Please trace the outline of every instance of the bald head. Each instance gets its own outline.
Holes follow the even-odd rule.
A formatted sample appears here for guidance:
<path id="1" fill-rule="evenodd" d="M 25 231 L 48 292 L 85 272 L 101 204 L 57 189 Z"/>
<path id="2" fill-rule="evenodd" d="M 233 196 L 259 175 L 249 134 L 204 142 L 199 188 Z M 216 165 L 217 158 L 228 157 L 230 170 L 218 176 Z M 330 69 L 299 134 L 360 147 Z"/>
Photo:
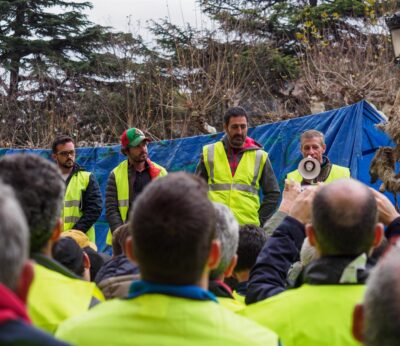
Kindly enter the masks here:
<path id="1" fill-rule="evenodd" d="M 377 206 L 374 196 L 367 186 L 353 179 L 341 179 L 324 186 L 317 192 L 312 205 L 312 223 L 321 254 L 324 255 L 356 255 L 369 251 L 373 244 L 375 237 L 375 227 L 377 223 Z"/>

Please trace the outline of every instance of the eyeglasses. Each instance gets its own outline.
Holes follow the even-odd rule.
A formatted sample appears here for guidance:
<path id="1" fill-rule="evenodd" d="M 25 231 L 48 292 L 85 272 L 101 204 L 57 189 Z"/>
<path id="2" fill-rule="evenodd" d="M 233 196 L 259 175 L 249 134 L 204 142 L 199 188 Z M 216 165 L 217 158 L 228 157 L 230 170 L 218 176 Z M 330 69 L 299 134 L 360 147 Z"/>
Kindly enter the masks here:
<path id="1" fill-rule="evenodd" d="M 71 151 L 61 151 L 56 154 L 59 155 L 67 158 L 67 157 L 71 156 L 75 156 L 75 151 L 73 150 L 69 150 Z"/>

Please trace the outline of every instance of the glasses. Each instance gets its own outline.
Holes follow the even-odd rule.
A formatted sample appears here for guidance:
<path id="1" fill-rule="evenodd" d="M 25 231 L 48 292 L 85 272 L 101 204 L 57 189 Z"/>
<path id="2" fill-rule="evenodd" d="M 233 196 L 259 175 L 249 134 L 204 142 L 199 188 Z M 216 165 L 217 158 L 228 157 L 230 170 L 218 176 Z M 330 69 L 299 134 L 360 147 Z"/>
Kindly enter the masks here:
<path id="1" fill-rule="evenodd" d="M 69 150 L 71 151 L 61 151 L 56 154 L 62 156 L 66 158 L 70 156 L 75 156 L 75 151 L 73 150 Z"/>

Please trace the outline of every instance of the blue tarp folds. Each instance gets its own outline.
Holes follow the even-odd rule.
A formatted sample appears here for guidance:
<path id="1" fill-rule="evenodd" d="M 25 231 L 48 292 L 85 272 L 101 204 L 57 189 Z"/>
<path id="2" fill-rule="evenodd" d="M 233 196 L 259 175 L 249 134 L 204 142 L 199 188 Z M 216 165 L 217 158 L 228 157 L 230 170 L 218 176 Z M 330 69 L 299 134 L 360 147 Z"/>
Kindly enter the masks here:
<path id="1" fill-rule="evenodd" d="M 381 146 L 394 146 L 386 134 L 376 129 L 374 125 L 383 121 L 383 117 L 366 101 L 362 101 L 357 104 L 318 114 L 271 124 L 263 125 L 249 129 L 248 135 L 263 145 L 269 156 L 276 175 L 281 186 L 287 173 L 296 168 L 301 158 L 299 139 L 301 133 L 308 129 L 316 129 L 326 134 L 327 154 L 333 163 L 349 167 L 353 176 L 370 186 L 369 166 L 376 149 Z M 149 148 L 150 158 L 163 166 L 170 172 L 183 170 L 189 172 L 194 172 L 203 146 L 216 141 L 222 137 L 222 133 L 209 135 L 150 143 Z M 106 184 L 109 173 L 120 162 L 126 158 L 119 153 L 120 146 L 113 146 L 109 147 L 85 148 L 77 149 L 77 161 L 86 169 L 95 173 L 99 183 L 104 198 Z M 100 249 L 104 248 L 106 234 L 108 229 L 104 211 L 96 225 L 96 241 Z M 51 150 L 34 150 L 0 149 L 0 155 L 22 152 L 34 153 L 50 159 Z M 373 187 L 377 188 L 378 184 Z"/>

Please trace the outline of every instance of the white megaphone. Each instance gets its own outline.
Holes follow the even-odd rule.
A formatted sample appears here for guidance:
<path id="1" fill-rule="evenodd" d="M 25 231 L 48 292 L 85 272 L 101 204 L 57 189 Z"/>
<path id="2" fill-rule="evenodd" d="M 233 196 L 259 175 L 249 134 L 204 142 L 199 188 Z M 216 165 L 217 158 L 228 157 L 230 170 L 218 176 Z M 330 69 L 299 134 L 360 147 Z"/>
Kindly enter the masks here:
<path id="1" fill-rule="evenodd" d="M 313 180 L 313 179 L 317 178 L 320 173 L 321 170 L 321 166 L 319 161 L 311 157 L 306 157 L 308 158 L 303 158 L 300 162 L 298 166 L 298 170 L 302 177 L 307 180 Z"/>

